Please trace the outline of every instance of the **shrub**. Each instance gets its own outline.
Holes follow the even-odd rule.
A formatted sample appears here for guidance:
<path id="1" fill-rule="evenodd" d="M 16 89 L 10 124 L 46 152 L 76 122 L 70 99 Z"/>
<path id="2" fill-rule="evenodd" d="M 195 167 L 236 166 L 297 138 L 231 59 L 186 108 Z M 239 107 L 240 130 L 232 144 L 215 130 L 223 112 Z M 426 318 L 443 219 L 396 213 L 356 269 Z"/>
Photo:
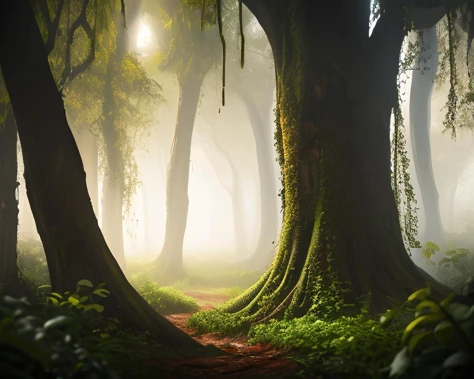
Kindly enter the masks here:
<path id="1" fill-rule="evenodd" d="M 182 291 L 169 287 L 159 287 L 158 284 L 149 280 L 145 280 L 140 282 L 135 282 L 135 287 L 139 293 L 154 309 L 163 314 L 184 313 L 194 312 L 200 308 L 193 298 L 185 295 Z"/>
<path id="2" fill-rule="evenodd" d="M 455 294 L 450 295 L 439 303 L 430 296 L 430 287 L 416 291 L 408 298 L 407 307 L 412 311 L 413 319 L 405 329 L 402 338 L 403 347 L 395 357 L 388 369 L 390 377 L 405 378 L 465 378 L 474 376 L 474 306 L 451 301 Z"/>

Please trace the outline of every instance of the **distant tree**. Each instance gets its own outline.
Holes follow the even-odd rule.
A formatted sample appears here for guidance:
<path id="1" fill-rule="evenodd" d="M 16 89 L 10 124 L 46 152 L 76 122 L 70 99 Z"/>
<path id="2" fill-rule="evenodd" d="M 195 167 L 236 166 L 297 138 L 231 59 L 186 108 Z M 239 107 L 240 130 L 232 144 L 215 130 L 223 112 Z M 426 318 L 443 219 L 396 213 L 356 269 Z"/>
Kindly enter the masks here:
<path id="1" fill-rule="evenodd" d="M 440 245 L 444 245 L 444 230 L 440 215 L 439 198 L 432 165 L 431 156 L 430 134 L 431 124 L 431 101 L 438 64 L 438 50 L 436 27 L 420 32 L 418 39 L 418 59 L 414 62 L 417 69 L 413 70 L 410 101 L 410 132 L 415 169 L 420 189 L 424 213 L 424 240 L 436 240 Z"/>
<path id="2" fill-rule="evenodd" d="M 167 213 L 165 239 L 161 252 L 157 260 L 157 275 L 161 278 L 175 279 L 184 277 L 186 273 L 183 264 L 183 244 L 186 227 L 188 210 L 188 191 L 190 155 L 193 129 L 203 81 L 213 64 L 218 41 L 213 19 L 214 13 L 212 5 L 206 3 L 202 17 L 191 7 L 186 4 L 170 0 L 162 0 L 160 4 L 162 19 L 166 35 L 162 40 L 167 42 L 167 50 L 160 65 L 160 69 L 176 72 L 180 90 L 180 95 L 175 132 L 171 148 L 171 153 L 167 173 L 166 208 Z"/>
<path id="3" fill-rule="evenodd" d="M 0 2 L 0 51 L 5 52 L 0 55 L 0 64 L 16 120 L 25 166 L 25 177 L 29 200 L 46 255 L 53 289 L 58 292 L 74 289 L 78 281 L 86 278 L 95 283 L 106 282 L 112 293 L 106 304 L 106 311 L 110 316 L 119 318 L 125 326 L 134 326 L 154 333 L 166 344 L 200 348 L 197 343 L 153 310 L 128 282 L 110 251 L 100 230 L 88 195 L 84 170 L 78 150 L 66 119 L 63 102 L 50 69 L 47 56 L 35 18 L 28 0 Z"/>
<path id="4" fill-rule="evenodd" d="M 256 247 L 252 254 L 241 262 L 247 267 L 265 269 L 271 261 L 278 227 L 278 216 L 276 186 L 276 177 L 274 169 L 272 149 L 273 145 L 269 128 L 275 123 L 271 119 L 275 85 L 274 78 L 274 71 L 269 69 L 269 59 L 256 59 L 255 54 L 247 53 L 246 65 L 235 78 L 230 74 L 231 80 L 229 87 L 237 93 L 244 105 L 249 119 L 255 141 L 260 187 L 260 231 Z M 247 37 L 247 45 L 254 45 L 252 40 Z M 262 49 L 262 54 L 266 51 Z"/>

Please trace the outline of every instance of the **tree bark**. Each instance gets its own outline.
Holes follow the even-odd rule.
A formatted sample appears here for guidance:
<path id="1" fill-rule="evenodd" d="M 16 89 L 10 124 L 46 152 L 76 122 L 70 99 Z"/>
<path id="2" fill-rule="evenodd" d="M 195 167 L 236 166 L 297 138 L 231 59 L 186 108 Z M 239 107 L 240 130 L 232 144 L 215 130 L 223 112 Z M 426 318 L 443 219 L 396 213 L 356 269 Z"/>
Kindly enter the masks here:
<path id="1" fill-rule="evenodd" d="M 285 209 L 279 249 L 271 266 L 259 281 L 240 296 L 220 309 L 248 317 L 255 322 L 283 315 L 300 316 L 308 312 L 323 317 L 336 317 L 356 310 L 351 304 L 358 304 L 361 296 L 370 301 L 371 310 L 380 311 L 391 306 L 389 297 L 402 302 L 414 290 L 425 286 L 425 280 L 430 280 L 435 298 L 449 291 L 416 267 L 407 254 L 403 243 L 394 196 L 391 185 L 390 154 L 390 116 L 397 97 L 396 82 L 400 51 L 404 35 L 404 19 L 401 7 L 392 6 L 381 15 L 370 40 L 368 36 L 368 19 L 361 20 L 354 15 L 369 16 L 368 2 L 341 0 L 326 3 L 324 12 L 311 0 L 259 2 L 261 8 L 255 7 L 255 14 L 266 32 L 273 49 L 277 80 L 277 147 L 282 165 Z M 361 11 L 362 3 L 368 6 Z"/>
<path id="2" fill-rule="evenodd" d="M 27 0 L 0 2 L 0 64 L 11 101 L 22 147 L 28 196 L 46 255 L 53 290 L 61 293 L 67 290 L 73 290 L 80 279 L 88 279 L 95 283 L 106 282 L 112 294 L 104 301 L 106 315 L 118 318 L 124 326 L 137 327 L 155 334 L 163 343 L 197 348 L 201 346 L 153 310 L 128 282 L 106 244 L 95 217 L 87 188 L 83 164 L 65 115 L 64 106 L 50 70 L 44 45 L 30 5 Z"/>
<path id="3" fill-rule="evenodd" d="M 440 246 L 444 246 L 444 231 L 439 208 L 439 197 L 433 171 L 432 162 L 430 140 L 431 112 L 431 99 L 435 77 L 437 72 L 438 62 L 436 27 L 423 31 L 418 61 L 421 70 L 414 70 L 412 79 L 410 101 L 410 130 L 414 163 L 417 177 L 420 188 L 424 212 L 424 227 L 423 240 L 436 241 Z"/>
<path id="4" fill-rule="evenodd" d="M 90 131 L 86 129 L 80 129 L 78 132 L 74 133 L 76 142 L 78 146 L 85 169 L 86 175 L 86 180 L 88 191 L 90 195 L 92 204 L 96 217 L 98 218 L 99 195 L 98 186 L 99 177 L 98 166 L 98 153 L 99 155 L 97 137 Z"/>
<path id="5" fill-rule="evenodd" d="M 186 274 L 183 263 L 183 245 L 188 212 L 188 189 L 191 145 L 195 119 L 203 79 L 198 79 L 189 74 L 183 82 L 179 81 L 180 91 L 180 97 L 174 138 L 172 143 L 170 160 L 168 166 L 167 173 L 166 206 L 167 218 L 164 244 L 160 255 L 157 260 L 158 275 L 159 279 L 182 279 Z"/>
<path id="6" fill-rule="evenodd" d="M 4 288 L 10 293 L 19 289 L 19 275 L 17 263 L 17 245 L 18 223 L 18 201 L 16 197 L 16 192 L 18 187 L 17 178 L 17 171 L 18 167 L 17 158 L 17 133 L 14 115 L 12 110 L 8 109 L 6 119 L 4 123 L 0 125 L 0 287 L 0 292 L 3 292 Z"/>

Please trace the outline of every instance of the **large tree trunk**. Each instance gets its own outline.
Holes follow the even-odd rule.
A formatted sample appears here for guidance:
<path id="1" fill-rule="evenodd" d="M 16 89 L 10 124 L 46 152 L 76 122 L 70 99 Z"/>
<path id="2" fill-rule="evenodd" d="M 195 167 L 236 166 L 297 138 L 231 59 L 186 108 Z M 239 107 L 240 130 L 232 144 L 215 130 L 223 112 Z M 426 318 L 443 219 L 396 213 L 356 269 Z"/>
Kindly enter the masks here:
<path id="1" fill-rule="evenodd" d="M 105 315 L 118 318 L 124 326 L 131 326 L 150 331 L 166 344 L 200 347 L 197 343 L 153 310 L 128 282 L 110 251 L 100 230 L 87 190 L 84 169 L 77 146 L 67 123 L 62 99 L 58 91 L 49 67 L 46 51 L 31 6 L 27 0 L 0 2 L 0 63 L 13 108 L 23 153 L 27 191 L 35 220 L 45 251 L 53 289 L 57 292 L 73 290 L 80 279 L 88 279 L 95 283 L 106 282 L 112 294 L 105 301 Z"/>
<path id="2" fill-rule="evenodd" d="M 437 72 L 438 62 L 436 27 L 423 31 L 418 60 L 421 70 L 414 70 L 412 79 L 410 101 L 410 130 L 414 163 L 423 203 L 424 215 L 424 228 L 423 239 L 435 241 L 440 245 L 444 245 L 444 231 L 440 215 L 439 204 L 439 198 L 433 171 L 432 162 L 430 140 L 431 112 L 431 99 L 435 77 Z"/>
<path id="3" fill-rule="evenodd" d="M 17 132 L 13 110 L 9 109 L 5 122 L 0 125 L 0 294 L 6 288 L 9 292 L 18 290 L 19 284 L 19 279 L 17 263 L 17 243 L 18 221 L 18 201 L 16 197 L 17 185 L 17 171 L 18 167 L 17 158 Z"/>
<path id="4" fill-rule="evenodd" d="M 99 214 L 98 212 L 99 200 L 98 182 L 99 178 L 98 161 L 98 153 L 99 155 L 97 137 L 89 130 L 85 129 L 81 129 L 75 133 L 73 132 L 79 151 L 80 151 L 86 174 L 86 181 L 88 190 L 96 217 L 98 218 Z"/>
<path id="5" fill-rule="evenodd" d="M 167 218 L 164 244 L 160 255 L 157 260 L 158 275 L 159 279 L 178 279 L 184 277 L 186 273 L 183 264 L 183 245 L 188 213 L 188 190 L 191 144 L 195 118 L 203 79 L 198 79 L 189 74 L 183 83 L 179 82 L 180 90 L 180 98 L 174 138 L 172 143 L 170 160 L 168 166 L 167 177 L 166 206 Z"/>
<path id="6" fill-rule="evenodd" d="M 370 295 L 371 310 L 378 311 L 390 306 L 389 297 L 402 301 L 415 289 L 423 287 L 429 276 L 417 268 L 408 256 L 403 243 L 391 181 L 390 158 L 390 114 L 396 100 L 396 83 L 400 51 L 404 35 L 404 16 L 401 7 L 393 7 L 382 14 L 369 41 L 368 36 L 369 5 L 357 1 L 339 0 L 326 3 L 324 13 L 315 2 L 308 0 L 274 2 L 249 2 L 249 8 L 257 17 L 266 32 L 273 49 L 277 76 L 277 113 L 278 125 L 277 142 L 284 182 L 284 218 L 278 251 L 271 267 L 255 285 L 220 309 L 248 316 L 255 321 L 284 314 L 296 316 L 310 312 L 323 317 L 336 316 L 353 311 L 359 297 Z M 434 297 L 448 290 L 432 280 Z"/>

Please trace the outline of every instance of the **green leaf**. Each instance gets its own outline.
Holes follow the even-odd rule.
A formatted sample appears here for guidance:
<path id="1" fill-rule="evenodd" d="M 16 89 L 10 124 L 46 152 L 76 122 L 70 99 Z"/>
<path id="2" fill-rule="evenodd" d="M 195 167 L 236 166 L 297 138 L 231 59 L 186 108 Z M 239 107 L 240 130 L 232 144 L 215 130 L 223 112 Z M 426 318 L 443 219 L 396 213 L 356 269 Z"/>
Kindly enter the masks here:
<path id="1" fill-rule="evenodd" d="M 62 295 L 59 295 L 61 294 L 55 292 L 51 292 L 50 295 L 55 297 L 59 299 L 62 299 Z"/>
<path id="2" fill-rule="evenodd" d="M 470 307 L 468 305 L 457 303 L 451 303 L 447 308 L 448 311 L 455 320 L 458 321 L 463 320 L 466 314 L 470 311 Z"/>
<path id="3" fill-rule="evenodd" d="M 432 300 L 427 299 L 429 300 L 424 300 L 419 303 L 415 308 L 415 312 L 420 313 L 423 311 L 425 311 L 429 310 L 429 313 L 439 313 L 440 311 L 440 307 L 438 303 Z M 426 314 L 426 311 L 422 313 Z M 418 318 L 418 315 L 414 316 Z"/>
<path id="4" fill-rule="evenodd" d="M 407 345 L 409 354 L 412 355 L 417 346 L 424 340 L 434 332 L 430 331 L 424 331 L 426 332 L 421 332 L 416 334 L 411 337 Z"/>
<path id="5" fill-rule="evenodd" d="M 51 285 L 42 285 L 38 287 L 37 286 L 37 291 L 44 292 L 48 292 L 52 290 L 52 289 Z"/>
<path id="6" fill-rule="evenodd" d="M 421 301 L 430 296 L 431 292 L 431 290 L 429 286 L 426 288 L 420 289 L 413 293 L 408 297 L 408 301 L 411 301 L 416 299 Z"/>
<path id="7" fill-rule="evenodd" d="M 72 305 L 76 305 L 80 303 L 81 302 L 77 299 L 71 296 L 68 299 L 68 300 Z"/>
<path id="8" fill-rule="evenodd" d="M 106 298 L 109 293 L 110 295 L 110 291 L 109 291 L 106 289 L 95 289 L 97 290 L 93 291 L 93 294 L 97 295 L 101 297 Z"/>
<path id="9" fill-rule="evenodd" d="M 389 376 L 391 377 L 395 376 L 399 376 L 403 374 L 409 368 L 411 361 L 411 360 L 408 354 L 407 347 L 404 347 L 395 357 L 390 366 L 390 372 Z"/>
<path id="10" fill-rule="evenodd" d="M 82 303 L 83 303 L 88 300 L 89 297 L 87 296 L 82 296 L 81 298 L 80 296 L 79 302 Z"/>
<path id="11" fill-rule="evenodd" d="M 427 248 L 431 249 L 435 251 L 440 251 L 440 247 L 438 245 L 431 241 L 426 241 L 428 242 L 425 242 L 423 246 Z"/>
<path id="12" fill-rule="evenodd" d="M 440 305 L 444 308 L 445 308 L 450 304 L 452 299 L 454 298 L 455 294 L 456 293 L 450 293 L 445 299 L 440 302 Z"/>
<path id="13" fill-rule="evenodd" d="M 98 304 L 90 304 L 85 306 L 84 309 L 85 312 L 93 309 L 100 313 L 104 311 L 104 307 L 102 305 Z"/>
<path id="14" fill-rule="evenodd" d="M 73 320 L 72 319 L 66 316 L 62 315 L 49 320 L 44 323 L 43 327 L 45 330 L 49 330 L 55 328 L 65 325 L 71 322 Z"/>
<path id="15" fill-rule="evenodd" d="M 446 344 L 453 341 L 455 334 L 454 328 L 451 322 L 444 320 L 438 324 L 434 330 L 434 334 L 435 336 L 441 343 Z"/>
<path id="16" fill-rule="evenodd" d="M 428 262 L 431 258 L 431 256 L 435 254 L 435 251 L 433 249 L 427 248 L 423 248 L 422 254 Z"/>
<path id="17" fill-rule="evenodd" d="M 406 344 L 406 343 L 411 336 L 416 327 L 426 324 L 437 322 L 443 319 L 443 315 L 439 314 L 430 314 L 419 317 L 411 322 L 406 328 L 403 334 L 402 339 L 402 344 Z"/>
<path id="18" fill-rule="evenodd" d="M 93 285 L 89 280 L 83 279 L 84 280 L 80 280 L 77 284 L 77 286 L 82 286 L 89 287 L 93 288 Z"/>
<path id="19" fill-rule="evenodd" d="M 471 251 L 467 249 L 461 248 L 457 249 L 456 250 L 456 254 L 461 256 L 465 256 L 466 255 L 471 254 Z"/>
<path id="20" fill-rule="evenodd" d="M 52 305 L 56 305 L 58 304 L 58 300 L 56 298 L 52 297 L 47 297 L 46 300 L 47 304 L 48 302 L 51 303 Z"/>

